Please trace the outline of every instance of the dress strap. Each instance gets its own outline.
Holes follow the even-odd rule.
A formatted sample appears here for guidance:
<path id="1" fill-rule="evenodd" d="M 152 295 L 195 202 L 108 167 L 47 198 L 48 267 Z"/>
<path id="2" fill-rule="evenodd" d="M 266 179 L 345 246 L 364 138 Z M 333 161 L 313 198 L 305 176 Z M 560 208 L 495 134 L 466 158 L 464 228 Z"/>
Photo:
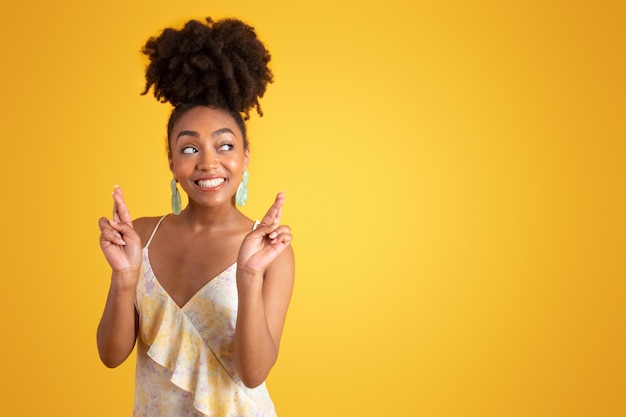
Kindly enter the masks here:
<path id="1" fill-rule="evenodd" d="M 155 235 L 157 230 L 162 222 L 168 215 L 167 214 L 160 218 L 155 227 L 148 241 L 145 246 L 145 248 L 148 248 L 152 240 Z"/>

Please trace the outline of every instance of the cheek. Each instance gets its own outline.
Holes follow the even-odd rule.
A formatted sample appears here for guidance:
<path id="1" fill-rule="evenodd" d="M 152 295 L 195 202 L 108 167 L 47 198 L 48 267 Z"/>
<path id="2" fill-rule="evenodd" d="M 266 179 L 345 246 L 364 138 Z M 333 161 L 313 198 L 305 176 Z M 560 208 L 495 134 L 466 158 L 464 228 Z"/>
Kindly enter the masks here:
<path id="1" fill-rule="evenodd" d="M 222 161 L 222 165 L 226 167 L 232 173 L 240 176 L 245 168 L 244 158 L 240 157 L 236 157 L 238 158 L 230 158 Z"/>
<path id="2" fill-rule="evenodd" d="M 194 164 L 189 158 L 183 158 L 174 156 L 170 161 L 169 166 L 171 172 L 175 175 L 186 175 L 193 170 Z"/>

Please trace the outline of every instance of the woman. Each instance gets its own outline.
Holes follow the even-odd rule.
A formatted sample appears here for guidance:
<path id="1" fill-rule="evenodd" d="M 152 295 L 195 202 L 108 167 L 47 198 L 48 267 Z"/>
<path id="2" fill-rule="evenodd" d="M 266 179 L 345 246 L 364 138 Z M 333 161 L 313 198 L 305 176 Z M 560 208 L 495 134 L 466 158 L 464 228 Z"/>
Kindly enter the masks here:
<path id="1" fill-rule="evenodd" d="M 158 37 L 150 38 L 142 50 L 151 60 L 146 72 L 146 93 L 152 88 L 156 98 L 174 106 L 168 125 L 168 160 L 172 175 L 172 215 L 132 220 L 119 186 L 113 191 L 114 211 L 112 219 L 100 218 L 100 245 L 112 269 L 111 285 L 97 335 L 99 354 L 105 366 L 114 367 L 125 361 L 137 342 L 137 362 L 134 416 L 275 416 L 275 411 L 264 382 L 276 359 L 294 280 L 294 263 L 290 228 L 279 223 L 285 197 L 281 191 L 261 222 L 254 222 L 239 211 L 234 203 L 243 204 L 247 196 L 247 167 L 250 157 L 244 121 L 253 107 L 262 115 L 258 101 L 273 76 L 267 65 L 271 57 L 251 27 L 238 20 L 228 19 L 216 22 L 207 17 L 206 22 L 190 21 L 181 29 L 166 28 Z M 188 196 L 188 206 L 182 211 L 177 183 Z"/>

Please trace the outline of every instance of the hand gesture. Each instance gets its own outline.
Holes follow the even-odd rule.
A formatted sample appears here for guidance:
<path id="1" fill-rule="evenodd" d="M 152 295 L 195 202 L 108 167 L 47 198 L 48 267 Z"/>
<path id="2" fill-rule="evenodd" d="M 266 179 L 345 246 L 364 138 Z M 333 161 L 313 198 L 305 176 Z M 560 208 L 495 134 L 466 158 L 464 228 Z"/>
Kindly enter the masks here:
<path id="1" fill-rule="evenodd" d="M 251 232 L 245 237 L 240 249 L 237 262 L 238 268 L 253 273 L 262 275 L 266 269 L 289 245 L 293 238 L 289 226 L 279 224 L 285 197 L 282 191 L 276 196 L 275 201 L 255 230 Z"/>
<path id="2" fill-rule="evenodd" d="M 100 246 L 107 260 L 114 272 L 133 271 L 138 271 L 141 263 L 141 242 L 139 236 L 134 230 L 132 220 L 125 202 L 120 188 L 116 186 L 112 195 L 114 201 L 113 216 L 112 220 L 103 217 L 99 219 L 99 227 L 101 231 L 100 238 Z"/>

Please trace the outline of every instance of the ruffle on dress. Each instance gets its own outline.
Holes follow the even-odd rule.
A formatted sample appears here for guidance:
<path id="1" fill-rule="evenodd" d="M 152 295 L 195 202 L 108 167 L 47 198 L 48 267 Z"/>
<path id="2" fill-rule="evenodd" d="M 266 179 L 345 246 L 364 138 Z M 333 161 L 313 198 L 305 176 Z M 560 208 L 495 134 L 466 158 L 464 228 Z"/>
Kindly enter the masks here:
<path id="1" fill-rule="evenodd" d="M 173 302 L 160 305 L 165 310 L 154 315 L 162 318 L 157 328 L 152 331 L 156 333 L 152 342 L 144 341 L 149 347 L 147 355 L 158 364 L 171 370 L 172 374 L 170 381 L 180 388 L 194 395 L 193 405 L 197 410 L 207 415 L 225 416 L 238 415 L 243 410 L 254 406 L 250 399 L 227 373 L 222 365 L 205 343 L 182 311 Z M 231 397 L 230 401 L 225 401 L 225 397 Z"/>
<path id="2" fill-rule="evenodd" d="M 171 371 L 171 383 L 193 396 L 193 406 L 202 413 L 211 417 L 252 416 L 274 416 L 275 412 L 265 386 L 253 389 L 248 388 L 229 374 L 217 355 L 207 344 L 185 312 L 184 308 L 180 308 L 159 284 L 152 270 L 145 249 L 142 272 L 138 286 L 138 308 L 140 316 L 140 338 L 147 347 L 147 358 L 137 358 L 144 361 L 149 358 L 161 366 Z M 159 377 L 153 374 L 147 378 Z"/>

